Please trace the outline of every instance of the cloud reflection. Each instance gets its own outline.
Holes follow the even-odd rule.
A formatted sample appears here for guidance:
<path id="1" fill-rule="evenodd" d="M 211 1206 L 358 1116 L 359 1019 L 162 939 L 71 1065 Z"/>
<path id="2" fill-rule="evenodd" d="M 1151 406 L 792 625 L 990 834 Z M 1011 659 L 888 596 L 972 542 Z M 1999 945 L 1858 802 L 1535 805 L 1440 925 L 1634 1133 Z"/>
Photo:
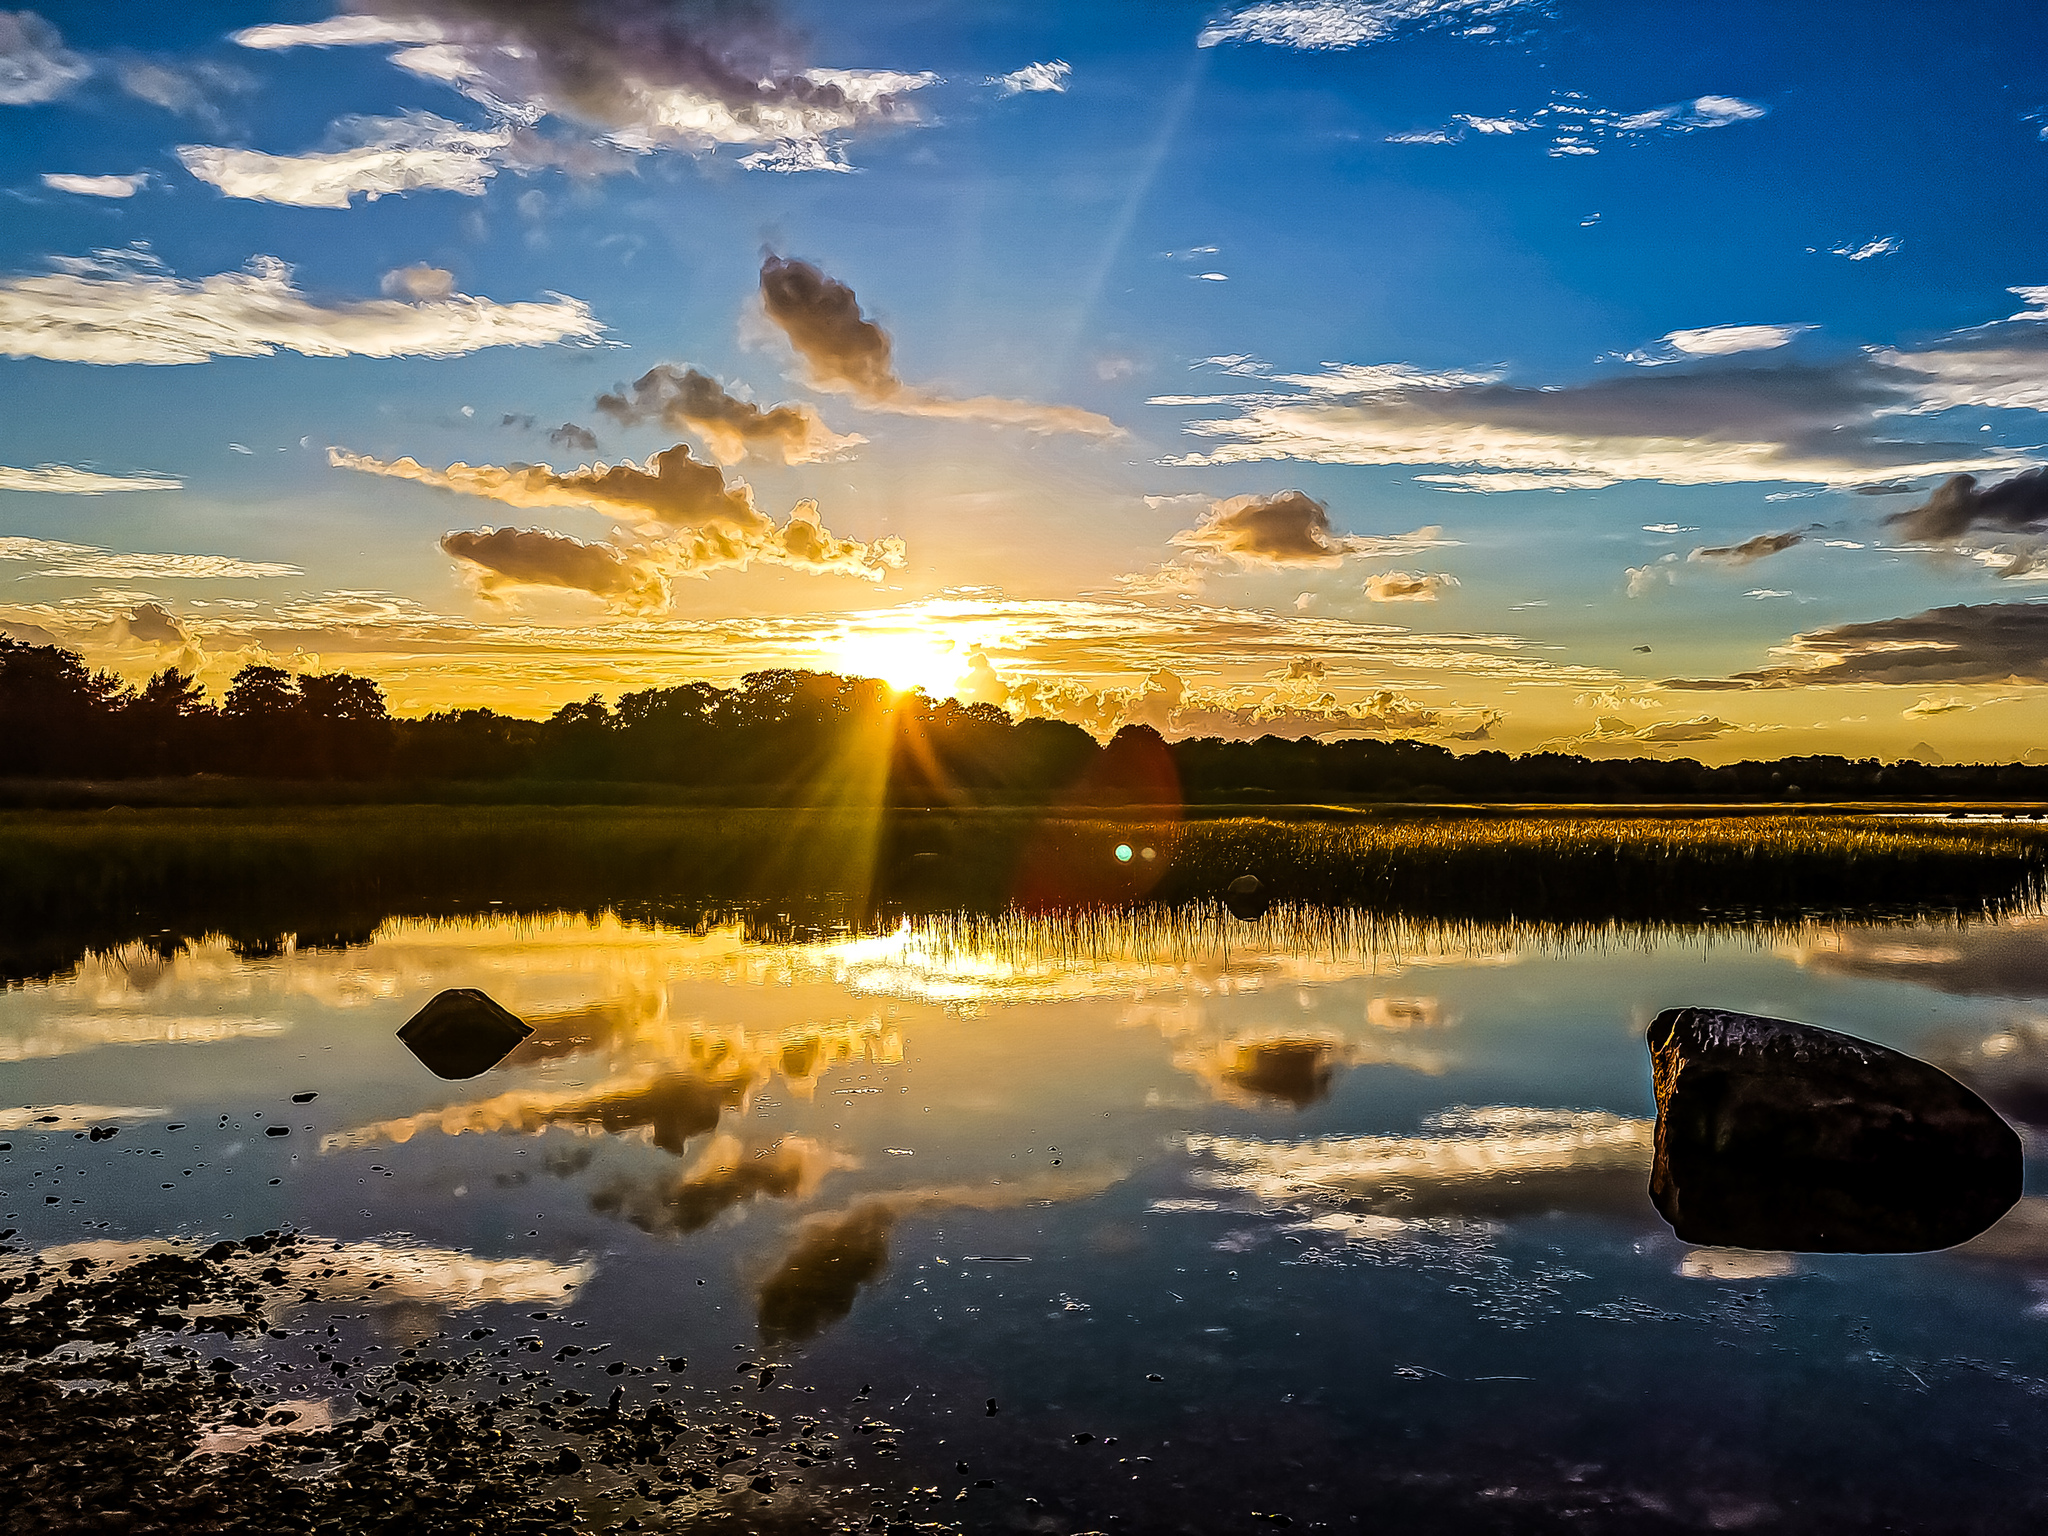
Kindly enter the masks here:
<path id="1" fill-rule="evenodd" d="M 788 1136 L 767 1147 L 752 1151 L 736 1136 L 725 1134 L 715 1137 L 688 1171 L 672 1179 L 616 1179 L 592 1196 L 593 1210 L 621 1217 L 645 1232 L 684 1234 L 701 1230 L 729 1211 L 760 1198 L 807 1200 L 828 1173 L 858 1166 L 858 1160 L 801 1136 Z"/>

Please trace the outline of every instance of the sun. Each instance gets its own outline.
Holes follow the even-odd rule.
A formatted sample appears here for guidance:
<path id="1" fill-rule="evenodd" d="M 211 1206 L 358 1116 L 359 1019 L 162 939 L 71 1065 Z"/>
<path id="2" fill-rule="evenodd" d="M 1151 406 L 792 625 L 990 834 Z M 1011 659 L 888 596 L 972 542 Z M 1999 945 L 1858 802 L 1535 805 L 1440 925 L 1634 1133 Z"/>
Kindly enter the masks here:
<path id="1" fill-rule="evenodd" d="M 913 631 L 864 631 L 846 635 L 830 645 L 829 658 L 833 669 L 845 675 L 878 678 L 900 693 L 918 687 L 934 698 L 949 697 L 966 670 L 955 643 Z"/>

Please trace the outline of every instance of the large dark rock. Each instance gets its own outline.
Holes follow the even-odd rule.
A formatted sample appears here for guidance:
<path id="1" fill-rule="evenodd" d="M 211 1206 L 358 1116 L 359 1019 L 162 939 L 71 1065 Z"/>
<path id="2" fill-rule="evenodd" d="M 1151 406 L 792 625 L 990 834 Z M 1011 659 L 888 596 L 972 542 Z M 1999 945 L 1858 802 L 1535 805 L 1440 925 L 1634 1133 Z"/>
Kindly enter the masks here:
<path id="1" fill-rule="evenodd" d="M 1985 1230 L 2014 1204 L 2023 1188 L 2020 1138 L 1981 1098 L 1945 1073 L 1899 1052 L 1826 1029 L 1740 1013 L 1691 1008 L 1660 1013 L 1648 1031 L 1658 1109 L 1650 1198 L 1682 1239 L 1708 1245 L 1819 1252 L 1911 1252 L 1949 1247 Z"/>
<path id="2" fill-rule="evenodd" d="M 532 1032 L 531 1028 L 478 989 L 447 989 L 437 995 L 397 1032 L 399 1038 L 430 1071 L 447 1080 L 471 1079 L 495 1066 Z"/>
<path id="3" fill-rule="evenodd" d="M 1255 921 L 1264 916 L 1270 907 L 1271 893 L 1256 876 L 1245 874 L 1231 881 L 1225 889 L 1223 900 L 1227 909 L 1240 920 Z"/>

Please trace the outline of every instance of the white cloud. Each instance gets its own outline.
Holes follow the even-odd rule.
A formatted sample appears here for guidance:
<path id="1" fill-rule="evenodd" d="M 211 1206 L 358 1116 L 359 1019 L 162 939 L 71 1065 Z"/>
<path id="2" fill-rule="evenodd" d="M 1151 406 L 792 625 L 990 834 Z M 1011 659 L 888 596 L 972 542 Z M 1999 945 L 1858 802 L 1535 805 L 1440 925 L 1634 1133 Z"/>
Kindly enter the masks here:
<path id="1" fill-rule="evenodd" d="M 1469 131 L 1486 138 L 1537 132 L 1548 137 L 1551 157 L 1596 155 L 1605 143 L 1688 134 L 1760 119 L 1768 114 L 1768 107 L 1729 96 L 1710 95 L 1630 113 L 1596 105 L 1579 92 L 1559 92 L 1545 105 L 1525 114 L 1482 115 L 1458 112 L 1445 127 L 1388 134 L 1388 143 L 1437 145 L 1463 143 Z M 1581 223 L 1597 223 L 1597 214 Z"/>
<path id="2" fill-rule="evenodd" d="M 1914 429 L 1907 422 L 1961 406 L 2048 411 L 2048 286 L 2012 290 L 2029 306 L 2006 321 L 1972 328 L 1916 349 L 1875 348 L 1829 360 L 1750 368 L 1714 366 L 1721 357 L 1799 334 L 1796 327 L 1751 325 L 1670 333 L 1692 350 L 1669 359 L 1683 365 L 1553 387 L 1505 383 L 1497 372 L 1327 364 L 1316 374 L 1276 375 L 1247 393 L 1154 397 L 1153 404 L 1227 409 L 1189 422 L 1186 430 L 1222 446 L 1162 461 L 1180 467 L 1275 460 L 1445 467 L 1423 479 L 1448 490 L 1586 489 L 1627 480 L 1699 484 L 1787 481 L 1849 488 L 1885 479 L 2025 467 L 2030 456 L 1975 435 L 1955 442 L 1933 424 Z"/>
<path id="3" fill-rule="evenodd" d="M 391 46 L 393 65 L 462 93 L 508 124 L 527 129 L 549 116 L 575 123 L 617 149 L 640 153 L 666 148 L 705 151 L 728 145 L 756 148 L 748 168 L 780 171 L 840 168 L 837 154 L 820 154 L 836 136 L 876 124 L 913 125 L 923 120 L 906 97 L 939 82 L 937 74 L 883 69 L 763 69 L 761 60 L 786 55 L 790 40 L 765 8 L 743 8 L 712 20 L 684 7 L 601 9 L 544 6 L 487 8 L 446 0 L 369 0 L 364 13 L 307 25 L 264 25 L 233 34 L 239 44 L 256 49 L 351 46 Z"/>
<path id="4" fill-rule="evenodd" d="M 0 465 L 0 491 L 22 491 L 55 494 L 96 496 L 110 492 L 182 489 L 182 482 L 176 478 L 152 474 L 113 476 L 66 465 L 46 464 L 31 468 L 17 468 Z"/>
<path id="5" fill-rule="evenodd" d="M 231 40 L 248 49 L 275 51 L 304 47 L 425 44 L 442 41 L 446 34 L 439 24 L 423 18 L 394 19 L 368 15 L 346 15 L 311 24 L 272 24 L 255 26 L 230 34 Z"/>
<path id="6" fill-rule="evenodd" d="M 1539 0 L 1267 0 L 1240 9 L 1207 27 L 1198 37 L 1199 46 L 1212 47 L 1225 42 L 1246 41 L 1305 50 L 1335 50 L 1374 45 L 1405 31 L 1416 31 L 1457 23 L 1468 23 L 1536 6 Z M 1473 28 L 1488 33 L 1492 28 Z"/>
<path id="7" fill-rule="evenodd" d="M 1859 262 L 1894 253 L 1902 249 L 1903 241 L 1897 234 L 1874 238 L 1860 245 L 1850 241 L 1829 249 L 1830 253 L 1843 256 L 1852 261 Z"/>
<path id="8" fill-rule="evenodd" d="M 0 278 L 0 354 L 86 363 L 171 365 L 203 362 L 215 356 L 269 356 L 282 349 L 313 356 L 458 356 L 487 347 L 598 340 L 602 328 L 580 300 L 557 295 L 548 302 L 500 303 L 459 294 L 414 304 L 384 299 L 321 304 L 292 287 L 289 267 L 272 257 L 255 257 L 246 271 L 186 281 L 168 274 L 148 255 L 133 250 L 55 261 L 60 270 L 45 276 Z"/>
<path id="9" fill-rule="evenodd" d="M 151 180 L 150 172 L 144 171 L 125 175 L 90 175 L 66 173 L 43 173 L 41 180 L 45 186 L 74 195 L 118 199 L 130 198 Z"/>
<path id="10" fill-rule="evenodd" d="M 1817 327 L 1811 324 L 1732 324 L 1668 332 L 1661 341 L 1681 357 L 1714 357 L 1780 348 Z"/>
<path id="11" fill-rule="evenodd" d="M 473 131 L 429 113 L 409 113 L 397 118 L 344 118 L 329 134 L 337 148 L 295 156 L 205 145 L 181 145 L 175 152 L 193 177 L 213 185 L 229 197 L 303 207 L 346 208 L 359 193 L 372 202 L 383 196 L 421 190 L 447 190 L 470 196 L 482 196 L 497 168 L 490 158 L 511 143 L 512 130 Z"/>
<path id="12" fill-rule="evenodd" d="M 58 30 L 34 11 L 0 12 L 0 105 L 32 105 L 60 98 L 91 73 L 91 65 L 64 47 Z"/>
<path id="13" fill-rule="evenodd" d="M 1071 71 L 1071 65 L 1062 60 L 1033 63 L 1008 74 L 985 78 L 982 84 L 997 88 L 1003 96 L 1010 96 L 1025 93 L 1058 93 L 1066 90 Z"/>
<path id="14" fill-rule="evenodd" d="M 380 289 L 387 297 L 402 297 L 417 300 L 448 298 L 454 291 L 454 279 L 451 271 L 419 263 L 385 272 L 380 282 Z"/>
<path id="15" fill-rule="evenodd" d="M 45 577 L 144 582 L 165 579 L 251 579 L 303 575 L 298 567 L 276 563 L 244 561 L 230 556 L 116 552 L 97 547 L 18 536 L 0 536 L 0 560 L 36 563 L 40 568 L 31 574 Z"/>
<path id="16" fill-rule="evenodd" d="M 850 173 L 854 168 L 847 160 L 843 148 L 822 140 L 805 138 L 783 141 L 769 148 L 743 156 L 739 162 L 746 169 L 791 174 L 816 171 Z"/>

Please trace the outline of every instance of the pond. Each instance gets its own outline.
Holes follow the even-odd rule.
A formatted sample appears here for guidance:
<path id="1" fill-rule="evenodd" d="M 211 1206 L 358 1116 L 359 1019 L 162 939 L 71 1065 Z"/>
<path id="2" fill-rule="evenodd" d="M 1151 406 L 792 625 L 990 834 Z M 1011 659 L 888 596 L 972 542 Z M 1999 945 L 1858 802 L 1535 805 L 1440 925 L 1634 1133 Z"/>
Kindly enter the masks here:
<path id="1" fill-rule="evenodd" d="M 224 1344 L 250 1381 L 309 1423 L 352 1414 L 364 1372 L 439 1333 L 574 1392 L 671 1392 L 726 1412 L 813 1427 L 777 1493 L 853 1501 L 862 1513 L 1008 1530 L 1362 1529 L 1403 1517 L 1428 1530 L 2031 1528 L 2048 1483 L 2048 1198 L 2030 1195 L 1985 1236 L 1949 1253 L 1871 1258 L 1690 1247 L 1660 1220 L 1645 1194 L 1654 1108 L 1643 1029 L 1662 1008 L 1706 1004 L 1822 1024 L 1899 1048 L 1961 1075 L 2018 1122 L 2048 1115 L 2048 918 L 1549 928 L 1408 920 L 1286 905 L 1243 923 L 1213 905 L 1028 916 L 903 916 L 878 928 L 565 911 L 394 917 L 353 936 L 132 941 L 0 994 L 0 1207 L 12 1246 L 56 1264 L 267 1230 L 301 1234 L 272 1335 Z M 534 1029 L 500 1066 L 461 1083 L 433 1077 L 394 1033 L 438 992 L 484 990 Z M 628 1492 L 605 1517 L 675 1518 Z M 744 1487 L 754 1465 L 712 1468 L 713 1492 Z"/>

